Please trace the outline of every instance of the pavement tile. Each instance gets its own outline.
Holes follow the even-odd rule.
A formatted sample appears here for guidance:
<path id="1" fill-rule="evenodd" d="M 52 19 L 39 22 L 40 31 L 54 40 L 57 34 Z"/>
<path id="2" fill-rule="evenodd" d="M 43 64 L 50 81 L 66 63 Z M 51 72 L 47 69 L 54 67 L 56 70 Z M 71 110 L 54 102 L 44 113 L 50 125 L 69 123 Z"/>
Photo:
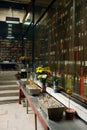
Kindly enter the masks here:
<path id="1" fill-rule="evenodd" d="M 17 104 L 19 103 L 13 103 L 11 104 L 6 104 L 0 105 L 0 130 L 35 130 L 35 126 L 34 122 L 35 124 L 34 119 L 34 115 L 32 111 L 29 111 L 29 114 L 26 114 L 26 107 L 22 107 L 24 106 Z M 38 120 L 37 127 L 38 125 L 38 130 L 43 130 L 43 129 L 39 121 Z"/>

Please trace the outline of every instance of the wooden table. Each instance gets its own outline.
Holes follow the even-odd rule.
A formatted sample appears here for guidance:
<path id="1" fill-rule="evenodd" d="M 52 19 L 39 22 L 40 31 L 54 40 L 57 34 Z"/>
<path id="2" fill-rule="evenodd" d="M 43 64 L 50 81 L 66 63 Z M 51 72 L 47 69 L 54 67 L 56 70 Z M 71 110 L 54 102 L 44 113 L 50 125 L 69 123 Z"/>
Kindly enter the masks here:
<path id="1" fill-rule="evenodd" d="M 27 114 L 28 112 L 28 105 L 31 107 L 34 112 L 35 118 L 35 130 L 37 130 L 37 116 L 40 121 L 44 129 L 45 130 L 64 130 L 62 129 L 67 130 L 72 130 L 77 129 L 75 130 L 80 130 L 84 129 L 82 130 L 87 130 L 87 124 L 85 122 L 78 118 L 76 118 L 72 120 L 65 120 L 65 118 L 64 118 L 60 121 L 56 122 L 49 119 L 48 118 L 46 114 L 47 113 L 45 113 L 39 108 L 38 97 L 36 96 L 30 96 L 26 88 L 23 84 L 22 85 L 20 80 L 19 82 L 19 86 L 18 84 L 19 90 L 19 104 L 21 104 L 21 100 L 24 98 L 26 98 L 27 102 Z"/>
<path id="2" fill-rule="evenodd" d="M 27 102 L 27 114 L 28 112 L 28 105 L 31 107 L 34 112 L 35 118 L 35 130 L 37 130 L 37 116 L 40 121 L 44 129 L 45 130 L 49 130 L 49 129 L 46 122 L 41 115 L 39 111 L 38 105 L 37 104 L 37 100 L 35 100 L 36 98 L 32 96 L 29 96 L 27 92 L 23 87 L 24 86 L 19 85 L 19 104 L 21 104 L 21 102 L 22 98 L 26 98 Z"/>

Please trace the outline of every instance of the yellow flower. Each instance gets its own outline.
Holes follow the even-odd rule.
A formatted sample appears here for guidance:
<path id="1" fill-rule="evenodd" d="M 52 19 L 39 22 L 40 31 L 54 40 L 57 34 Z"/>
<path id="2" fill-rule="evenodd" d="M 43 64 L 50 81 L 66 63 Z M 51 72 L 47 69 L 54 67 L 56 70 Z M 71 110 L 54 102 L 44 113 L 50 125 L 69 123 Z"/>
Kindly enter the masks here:
<path id="1" fill-rule="evenodd" d="M 26 57 L 24 56 L 22 56 L 21 55 L 20 60 L 22 60 Z"/>
<path id="2" fill-rule="evenodd" d="M 28 60 L 29 58 L 30 57 L 22 56 L 18 59 L 23 60 Z"/>
<path id="3" fill-rule="evenodd" d="M 49 72 L 51 72 L 50 67 L 44 67 L 44 71 L 47 72 L 51 73 Z"/>
<path id="4" fill-rule="evenodd" d="M 36 73 L 41 73 L 45 70 L 41 67 L 37 67 L 39 68 L 36 68 Z"/>
<path id="5" fill-rule="evenodd" d="M 42 66 L 36 68 L 36 73 L 44 73 L 42 72 L 50 73 L 51 72 L 50 67 L 40 67 Z"/>

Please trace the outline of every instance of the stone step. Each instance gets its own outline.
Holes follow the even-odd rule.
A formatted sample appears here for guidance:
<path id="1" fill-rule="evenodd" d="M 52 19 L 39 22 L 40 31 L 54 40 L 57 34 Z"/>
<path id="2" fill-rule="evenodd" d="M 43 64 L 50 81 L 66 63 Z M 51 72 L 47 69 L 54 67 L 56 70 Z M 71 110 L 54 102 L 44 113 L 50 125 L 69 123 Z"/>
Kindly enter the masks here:
<path id="1" fill-rule="evenodd" d="M 18 102 L 18 89 L 17 80 L 15 74 L 18 72 L 16 71 L 0 71 L 0 104 L 4 104 Z"/>
<path id="2" fill-rule="evenodd" d="M 1 91 L 0 92 L 0 97 L 4 97 L 11 96 L 18 96 L 18 90 L 11 90 L 3 91 L 5 90 Z"/>
<path id="3" fill-rule="evenodd" d="M 17 80 L 16 76 L 17 72 L 18 71 L 13 72 L 15 71 L 0 71 L 0 81 L 3 80 Z"/>
<path id="4" fill-rule="evenodd" d="M 0 85 L 0 92 L 2 90 L 6 90 L 4 91 L 9 90 L 18 90 L 18 86 L 16 85 Z"/>
<path id="5" fill-rule="evenodd" d="M 8 80 L 6 81 L 5 79 L 4 81 L 0 81 L 0 85 L 16 85 L 17 84 L 17 80 L 13 80 L 9 81 Z"/>
<path id="6" fill-rule="evenodd" d="M 11 103 L 18 102 L 18 96 L 12 96 L 10 97 L 0 97 L 0 104 L 6 104 Z"/>
<path id="7" fill-rule="evenodd" d="M 13 80 L 17 80 L 16 76 L 4 76 L 6 77 L 2 76 L 0 78 L 0 82 L 1 80 L 5 81 L 3 80 L 10 80 L 8 81 Z"/>

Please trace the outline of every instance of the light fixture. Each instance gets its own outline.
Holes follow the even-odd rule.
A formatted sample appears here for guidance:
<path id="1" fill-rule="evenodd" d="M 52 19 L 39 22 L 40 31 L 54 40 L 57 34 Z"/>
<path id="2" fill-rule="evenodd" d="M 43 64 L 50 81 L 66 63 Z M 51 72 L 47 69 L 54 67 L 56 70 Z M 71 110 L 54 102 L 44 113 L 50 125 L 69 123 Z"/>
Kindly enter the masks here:
<path id="1" fill-rule="evenodd" d="M 15 17 L 6 17 L 6 23 L 19 24 L 20 23 L 20 19 Z"/>
<path id="2" fill-rule="evenodd" d="M 16 37 L 10 36 L 5 37 L 8 39 L 14 39 Z"/>
<path id="3" fill-rule="evenodd" d="M 30 25 L 31 22 L 26 21 L 25 20 L 24 25 Z"/>

